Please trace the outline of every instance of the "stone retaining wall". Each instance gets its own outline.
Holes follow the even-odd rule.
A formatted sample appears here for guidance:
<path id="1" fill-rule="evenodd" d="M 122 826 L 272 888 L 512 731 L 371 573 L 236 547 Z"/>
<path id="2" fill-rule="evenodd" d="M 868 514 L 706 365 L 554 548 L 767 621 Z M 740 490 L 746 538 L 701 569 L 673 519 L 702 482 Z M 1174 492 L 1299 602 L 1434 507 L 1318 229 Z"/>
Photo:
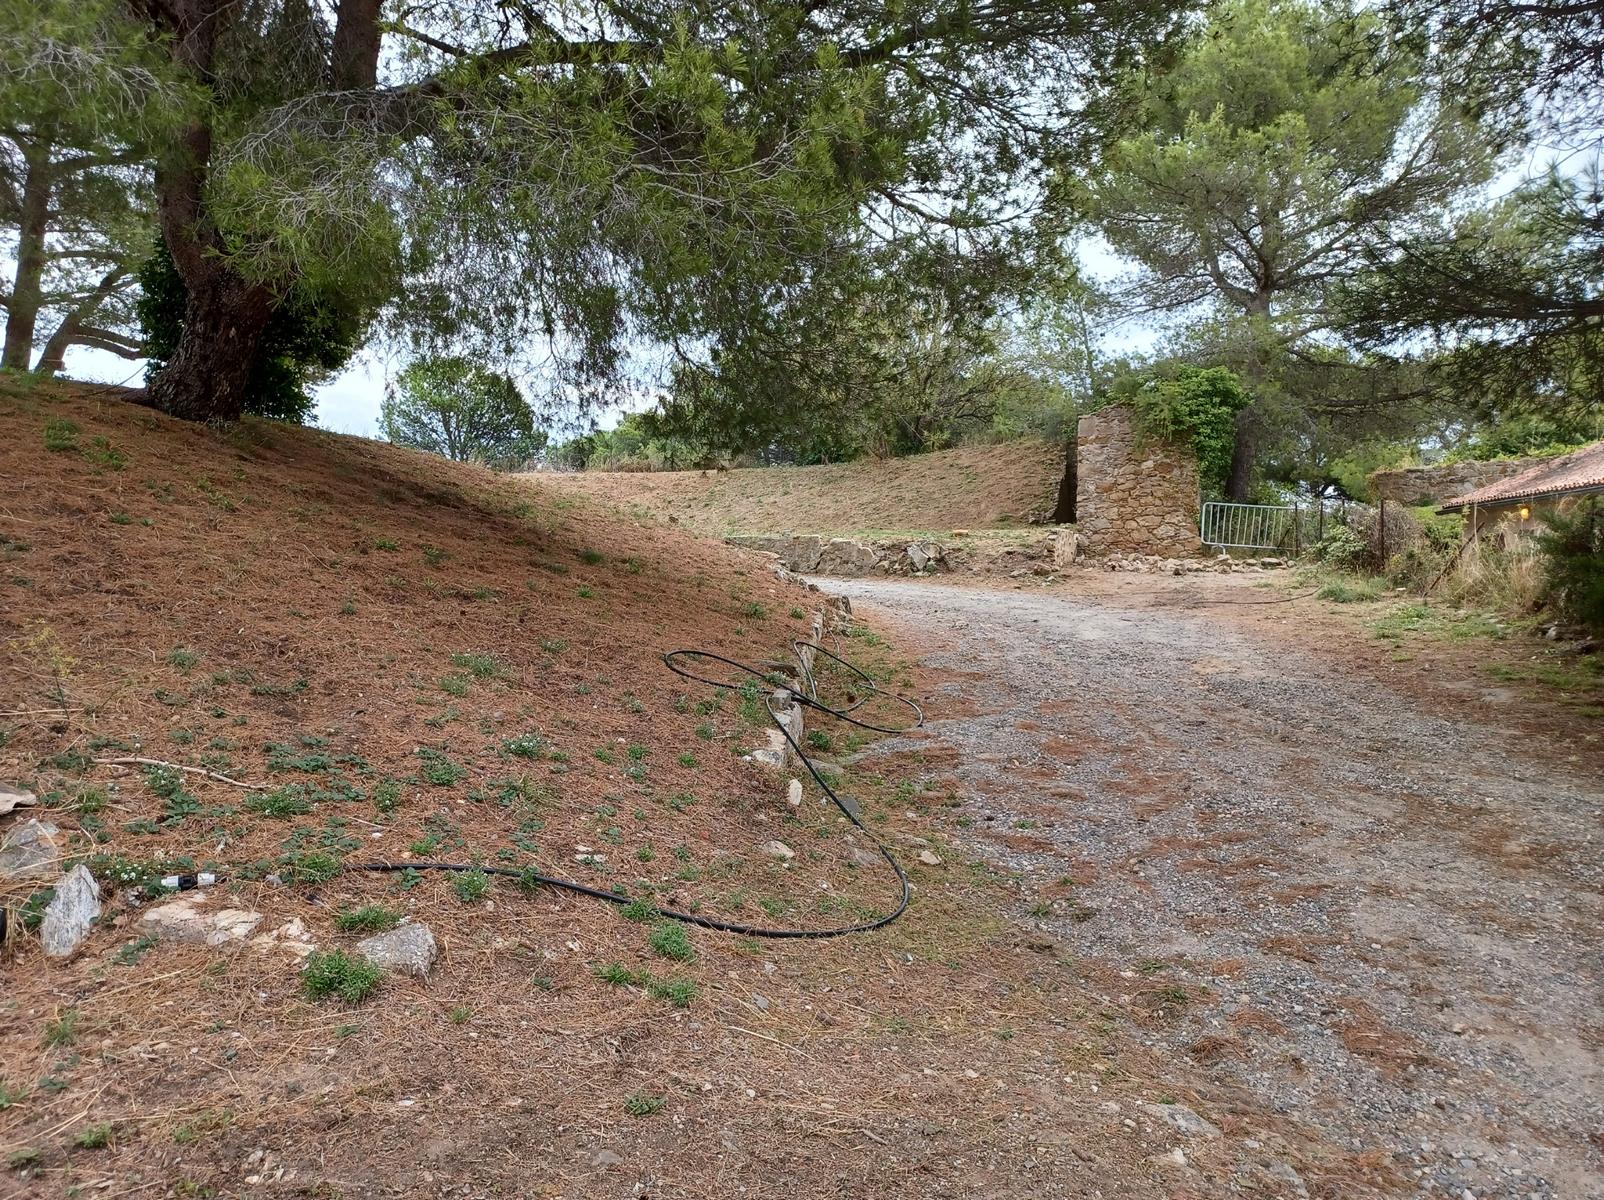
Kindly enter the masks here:
<path id="1" fill-rule="evenodd" d="M 1201 549 L 1197 521 L 1200 476 L 1194 456 L 1175 446 L 1141 444 L 1128 409 L 1114 406 L 1080 417 L 1077 429 L 1078 448 L 1076 526 L 1083 549 L 1096 556 L 1119 552 L 1168 556 L 1192 555 Z"/>
<path id="2" fill-rule="evenodd" d="M 1518 474 L 1551 459 L 1544 457 L 1459 462 L 1427 467 L 1402 468 L 1378 471 L 1370 475 L 1369 483 L 1376 499 L 1411 507 L 1440 503 Z"/>

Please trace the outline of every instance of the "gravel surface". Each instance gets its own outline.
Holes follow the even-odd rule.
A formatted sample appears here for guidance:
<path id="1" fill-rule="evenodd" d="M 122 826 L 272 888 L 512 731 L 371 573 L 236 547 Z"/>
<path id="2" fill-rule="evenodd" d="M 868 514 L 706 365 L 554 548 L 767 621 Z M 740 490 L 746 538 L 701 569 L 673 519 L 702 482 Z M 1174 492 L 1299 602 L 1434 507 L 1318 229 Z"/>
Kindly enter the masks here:
<path id="1" fill-rule="evenodd" d="M 900 582 L 822 580 L 864 612 L 917 635 L 930 666 L 950 673 L 938 692 L 955 718 L 932 720 L 927 731 L 956 750 L 962 846 L 1022 874 L 1022 911 L 1095 969 L 1181 1004 L 1178 1019 L 1154 1022 L 1147 1036 L 1208 1065 L 1217 1079 L 1357 1150 L 1385 1156 L 1417 1183 L 1416 1195 L 1485 1198 L 1604 1197 L 1604 1015 L 1601 1011 L 1601 774 L 1511 733 L 1481 706 L 1423 705 L 1342 660 L 1340 650 L 1300 651 L 1295 640 L 1247 629 L 1222 607 L 1169 612 L 1117 597 Z M 931 744 L 886 741 L 875 754 Z"/>

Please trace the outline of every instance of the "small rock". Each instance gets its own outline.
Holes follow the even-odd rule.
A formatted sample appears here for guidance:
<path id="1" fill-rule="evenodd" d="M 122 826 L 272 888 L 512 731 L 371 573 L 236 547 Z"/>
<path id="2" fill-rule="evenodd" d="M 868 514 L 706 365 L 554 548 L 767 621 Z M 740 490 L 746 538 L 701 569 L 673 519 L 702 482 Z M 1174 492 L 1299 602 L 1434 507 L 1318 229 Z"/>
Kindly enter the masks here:
<path id="1" fill-rule="evenodd" d="M 622 1157 L 610 1149 L 603 1149 L 594 1155 L 591 1161 L 591 1166 L 605 1169 L 621 1165 L 624 1161 Z"/>
<path id="2" fill-rule="evenodd" d="M 919 862 L 931 866 L 941 865 L 943 860 L 931 850 L 921 850 L 917 857 Z"/>
<path id="3" fill-rule="evenodd" d="M 317 948 L 301 918 L 294 918 L 287 923 L 268 933 L 253 938 L 251 944 L 261 950 L 283 950 L 298 959 L 304 959 Z"/>
<path id="4" fill-rule="evenodd" d="M 40 929 L 41 942 L 46 955 L 64 959 L 77 951 L 102 911 L 99 887 L 88 868 L 81 864 L 76 866 L 55 885 L 55 895 L 45 909 Z"/>
<path id="5" fill-rule="evenodd" d="M 59 827 L 32 817 L 15 829 L 0 844 L 0 879 L 19 879 L 48 878 L 56 873 L 55 865 L 61 854 L 56 835 L 60 833 Z"/>
<path id="6" fill-rule="evenodd" d="M 765 996 L 758 994 L 754 994 L 753 999 L 754 1005 L 761 1011 L 766 1012 L 769 1010 L 771 1003 Z"/>
<path id="7" fill-rule="evenodd" d="M 764 853 L 778 860 L 787 861 L 794 858 L 794 851 L 784 843 L 778 840 L 771 840 L 763 844 L 762 849 Z"/>
<path id="8" fill-rule="evenodd" d="M 1309 1196 L 1305 1183 L 1297 1171 L 1291 1166 L 1283 1161 L 1278 1160 L 1271 1163 L 1265 1171 L 1269 1176 L 1287 1185 L 1292 1196 L 1298 1200 L 1308 1200 Z"/>
<path id="9" fill-rule="evenodd" d="M 421 923 L 408 923 L 358 942 L 355 951 L 376 965 L 419 977 L 425 976 L 438 957 L 437 945 L 429 927 Z"/>
<path id="10" fill-rule="evenodd" d="M 253 934 L 264 918 L 260 913 L 227 907 L 209 912 L 210 893 L 194 891 L 177 900 L 147 910 L 140 918 L 140 924 L 164 939 L 178 942 L 214 946 L 245 940 Z"/>
<path id="11" fill-rule="evenodd" d="M 799 779 L 791 778 L 787 786 L 787 804 L 794 808 L 801 805 L 803 794 L 803 788 Z"/>
<path id="12" fill-rule="evenodd" d="M 1184 1168 L 1189 1164 L 1184 1152 L 1181 1148 L 1177 1147 L 1165 1153 L 1151 1156 L 1150 1161 L 1161 1166 L 1177 1167 Z"/>
<path id="13" fill-rule="evenodd" d="M 1178 1104 L 1143 1104 L 1141 1109 L 1149 1115 L 1166 1122 L 1183 1135 L 1188 1137 L 1221 1138 L 1221 1130 L 1214 1124 L 1201 1117 L 1188 1107 Z"/>
<path id="14" fill-rule="evenodd" d="M 4 815 L 20 807 L 34 806 L 37 802 L 37 797 L 30 791 L 23 789 L 19 786 L 0 784 L 0 815 Z"/>

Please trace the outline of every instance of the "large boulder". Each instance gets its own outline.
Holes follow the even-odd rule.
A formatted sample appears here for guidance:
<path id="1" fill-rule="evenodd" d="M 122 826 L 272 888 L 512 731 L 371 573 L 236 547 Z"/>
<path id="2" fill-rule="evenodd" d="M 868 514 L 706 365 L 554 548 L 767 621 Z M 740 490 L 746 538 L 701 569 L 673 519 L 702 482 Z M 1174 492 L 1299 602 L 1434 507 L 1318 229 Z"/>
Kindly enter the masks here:
<path id="1" fill-rule="evenodd" d="M 819 574 L 848 577 L 862 576 L 873 571 L 879 562 L 880 555 L 873 547 L 851 539 L 832 537 L 824 547 L 814 571 Z"/>

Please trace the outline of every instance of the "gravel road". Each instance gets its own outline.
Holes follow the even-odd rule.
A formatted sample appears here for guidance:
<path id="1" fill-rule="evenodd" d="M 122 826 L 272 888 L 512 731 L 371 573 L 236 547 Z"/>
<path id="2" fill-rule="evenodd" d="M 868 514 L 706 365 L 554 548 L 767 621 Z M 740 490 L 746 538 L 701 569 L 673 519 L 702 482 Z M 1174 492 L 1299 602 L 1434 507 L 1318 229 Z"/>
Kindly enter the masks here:
<path id="1" fill-rule="evenodd" d="M 1309 648 L 1231 620 L 1226 607 L 1173 611 L 1114 594 L 831 579 L 818 582 L 892 630 L 900 625 L 945 678 L 937 693 L 959 717 L 933 720 L 927 730 L 955 751 L 964 849 L 1022 873 L 1021 916 L 1135 992 L 1156 982 L 1189 994 L 1178 1019 L 1155 1022 L 1145 1035 L 1207 1065 L 1223 1096 L 1241 1089 L 1353 1150 L 1387 1156 L 1427 1197 L 1604 1198 L 1604 1036 L 1600 821 L 1604 791 L 1597 765 L 1519 739 L 1483 706 L 1413 700 L 1344 659 L 1338 647 Z"/>

